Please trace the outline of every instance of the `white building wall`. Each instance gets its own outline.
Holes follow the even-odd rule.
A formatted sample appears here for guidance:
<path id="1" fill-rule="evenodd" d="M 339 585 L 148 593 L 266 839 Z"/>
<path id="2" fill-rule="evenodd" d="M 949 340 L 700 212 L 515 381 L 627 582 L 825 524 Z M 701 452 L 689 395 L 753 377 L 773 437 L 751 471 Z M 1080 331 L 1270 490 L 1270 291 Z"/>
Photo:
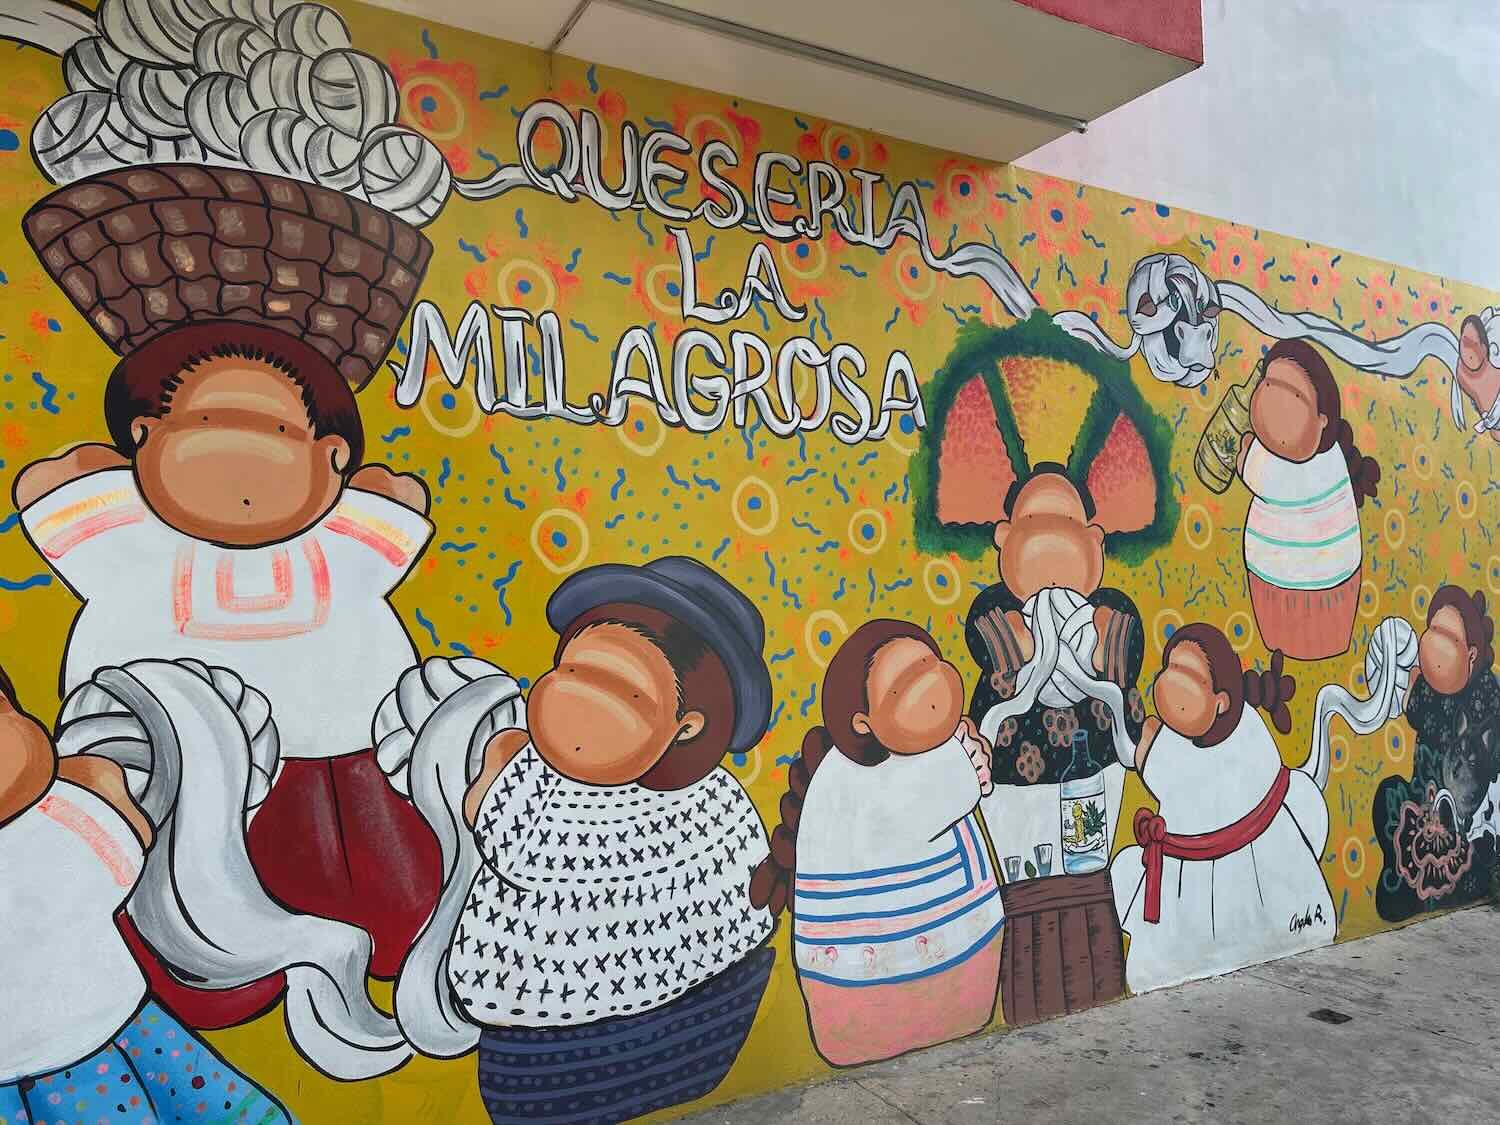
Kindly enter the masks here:
<path id="1" fill-rule="evenodd" d="M 1500 289 L 1500 0 L 1204 0 L 1205 66 L 1095 121 L 1087 134 L 1062 137 L 1017 162 L 1025 167 L 1345 249 L 1455 279 Z"/>

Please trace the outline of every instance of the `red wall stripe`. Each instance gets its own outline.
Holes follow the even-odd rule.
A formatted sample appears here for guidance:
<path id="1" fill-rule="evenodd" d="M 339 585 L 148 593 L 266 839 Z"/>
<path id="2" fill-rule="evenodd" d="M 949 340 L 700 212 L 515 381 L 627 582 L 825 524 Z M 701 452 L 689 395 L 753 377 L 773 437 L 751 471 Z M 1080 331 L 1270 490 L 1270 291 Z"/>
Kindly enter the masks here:
<path id="1" fill-rule="evenodd" d="M 1022 0 L 1017 2 L 1042 12 L 1166 53 L 1198 63 L 1203 62 L 1201 0 Z"/>

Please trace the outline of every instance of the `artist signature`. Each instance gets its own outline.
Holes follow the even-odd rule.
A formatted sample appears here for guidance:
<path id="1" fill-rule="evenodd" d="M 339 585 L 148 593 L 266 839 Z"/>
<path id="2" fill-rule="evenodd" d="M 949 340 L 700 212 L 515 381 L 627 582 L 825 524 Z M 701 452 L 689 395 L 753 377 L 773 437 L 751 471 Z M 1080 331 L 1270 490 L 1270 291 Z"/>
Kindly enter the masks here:
<path id="1" fill-rule="evenodd" d="M 1322 904 L 1310 906 L 1300 914 L 1294 914 L 1290 920 L 1289 932 L 1295 934 L 1313 926 L 1326 924 Z"/>

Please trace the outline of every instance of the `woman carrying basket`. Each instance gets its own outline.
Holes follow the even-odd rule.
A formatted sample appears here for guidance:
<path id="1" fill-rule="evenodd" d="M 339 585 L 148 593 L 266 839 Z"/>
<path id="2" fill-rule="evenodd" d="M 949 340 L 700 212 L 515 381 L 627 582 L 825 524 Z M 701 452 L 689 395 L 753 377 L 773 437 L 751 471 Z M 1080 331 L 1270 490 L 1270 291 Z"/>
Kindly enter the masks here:
<path id="1" fill-rule="evenodd" d="M 425 488 L 417 478 L 362 464 L 363 434 L 354 394 L 386 352 L 431 251 L 425 239 L 402 221 L 337 192 L 242 170 L 167 165 L 102 174 L 60 190 L 31 210 L 24 227 L 38 254 L 105 339 L 123 354 L 104 391 L 110 445 L 87 445 L 25 468 L 15 480 L 15 498 L 27 536 L 82 604 L 68 641 L 61 689 L 70 692 L 100 667 L 139 658 L 192 658 L 234 669 L 266 694 L 281 732 L 283 768 L 251 831 L 250 853 L 266 889 L 295 909 L 357 924 L 375 938 L 374 974 L 390 977 L 434 903 L 439 883 L 437 844 L 421 820 L 384 780 L 369 745 L 368 724 L 385 688 L 416 659 L 415 647 L 387 598 L 415 563 L 431 534 Z M 227 992 L 191 989 L 163 969 L 124 919 L 123 924 L 159 995 L 189 1025 L 214 1028 L 241 1022 L 274 1003 L 282 986 L 276 978 Z"/>

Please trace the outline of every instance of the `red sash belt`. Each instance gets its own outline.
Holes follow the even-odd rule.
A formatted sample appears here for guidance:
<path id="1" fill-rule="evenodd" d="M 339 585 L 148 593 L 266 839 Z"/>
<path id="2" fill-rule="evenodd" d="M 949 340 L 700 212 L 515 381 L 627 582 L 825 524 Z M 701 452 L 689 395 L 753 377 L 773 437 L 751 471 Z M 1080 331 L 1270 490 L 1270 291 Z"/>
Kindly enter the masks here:
<path id="1" fill-rule="evenodd" d="M 1213 832 L 1196 835 L 1180 835 L 1167 832 L 1165 819 L 1146 808 L 1137 809 L 1133 822 L 1135 838 L 1143 849 L 1146 889 L 1143 917 L 1147 923 L 1159 923 L 1164 858 L 1168 856 L 1186 861 L 1214 860 L 1225 857 L 1256 840 L 1268 828 L 1283 805 L 1289 786 L 1290 771 L 1283 765 L 1262 801 L 1238 821 Z"/>

